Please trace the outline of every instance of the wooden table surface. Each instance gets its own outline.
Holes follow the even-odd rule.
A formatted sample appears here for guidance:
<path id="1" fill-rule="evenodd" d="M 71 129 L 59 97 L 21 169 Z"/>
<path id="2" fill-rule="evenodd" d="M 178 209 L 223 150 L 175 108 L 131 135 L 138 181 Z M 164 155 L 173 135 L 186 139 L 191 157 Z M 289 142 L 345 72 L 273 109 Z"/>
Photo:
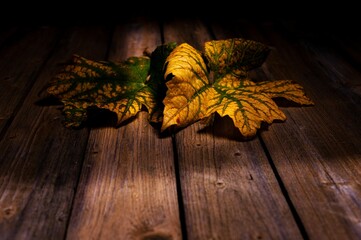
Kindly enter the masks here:
<path id="1" fill-rule="evenodd" d="M 352 36 L 327 29 L 309 28 L 291 21 L 255 21 L 240 19 L 231 22 L 189 18 L 170 18 L 160 20 L 144 17 L 134 17 L 111 24 L 33 25 L 7 25 L 0 30 L 0 240 L 42 239 L 140 239 L 144 240 L 197 239 L 311 239 L 320 240 L 361 239 L 361 40 L 358 35 Z M 170 136 L 162 136 L 156 128 L 148 123 L 146 111 L 139 113 L 135 119 L 116 129 L 105 116 L 82 129 L 67 129 L 62 124 L 61 105 L 42 101 L 44 87 L 72 55 L 76 54 L 95 60 L 122 61 L 131 56 L 141 56 L 146 48 L 150 50 L 163 43 L 174 41 L 178 43 L 186 42 L 200 50 L 205 41 L 240 37 L 258 41 L 271 46 L 271 53 L 262 67 L 254 72 L 257 78 L 265 80 L 291 79 L 303 86 L 306 93 L 315 103 L 313 107 L 281 106 L 288 119 L 284 122 L 276 122 L 258 132 L 254 139 L 242 140 L 238 131 L 228 118 L 217 118 L 214 126 L 202 132 L 203 125 L 196 123 Z"/>

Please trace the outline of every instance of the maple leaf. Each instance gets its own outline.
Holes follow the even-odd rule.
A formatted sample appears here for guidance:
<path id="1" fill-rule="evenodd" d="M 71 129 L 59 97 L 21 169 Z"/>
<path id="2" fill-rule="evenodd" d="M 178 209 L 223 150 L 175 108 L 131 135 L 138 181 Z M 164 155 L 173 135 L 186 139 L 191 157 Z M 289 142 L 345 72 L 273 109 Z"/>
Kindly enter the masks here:
<path id="1" fill-rule="evenodd" d="M 63 112 L 65 117 L 64 124 L 68 127 L 79 127 L 87 118 L 87 110 L 92 107 L 110 110 L 117 114 L 117 125 L 134 116 L 145 106 L 149 112 L 151 121 L 161 121 L 163 106 L 160 99 L 164 97 L 164 93 L 163 66 L 166 58 L 176 45 L 174 42 L 169 44 L 158 46 L 149 56 L 131 57 L 122 62 L 93 61 L 77 55 L 74 55 L 71 63 L 65 66 L 51 81 L 47 89 L 48 93 L 60 99 L 64 105 Z"/>
<path id="2" fill-rule="evenodd" d="M 255 135 L 262 122 L 270 124 L 275 120 L 284 120 L 287 118 L 271 98 L 282 97 L 300 104 L 309 105 L 314 104 L 305 94 L 301 86 L 289 80 L 254 82 L 248 77 L 249 71 L 262 65 L 271 50 L 266 46 L 255 41 L 238 38 L 205 42 L 204 53 L 183 42 L 173 50 L 166 60 L 166 69 L 165 73 L 167 92 L 163 102 L 165 106 L 161 132 L 172 126 L 180 128 L 185 127 L 197 121 L 209 118 L 212 114 L 217 113 L 221 116 L 229 116 L 233 121 L 235 125 L 245 137 L 251 137 Z"/>
<path id="3" fill-rule="evenodd" d="M 64 105 L 63 112 L 65 116 L 64 124 L 68 127 L 77 127 L 87 119 L 88 109 L 93 107 L 109 110 L 117 114 L 117 125 L 136 115 L 144 107 L 149 111 L 149 122 L 162 122 L 161 131 L 173 126 L 181 128 L 200 120 L 205 123 L 217 113 L 221 116 L 229 116 L 233 121 L 235 125 L 245 137 L 254 136 L 263 122 L 270 124 L 275 120 L 285 120 L 286 116 L 272 99 L 281 97 L 303 105 L 312 105 L 313 103 L 305 94 L 302 87 L 298 84 L 290 80 L 254 82 L 249 78 L 249 71 L 262 65 L 271 51 L 267 46 L 257 42 L 240 38 L 231 39 L 205 42 L 203 53 L 186 43 L 178 45 L 174 42 L 158 46 L 150 55 L 138 57 L 131 57 L 122 62 L 94 61 L 75 55 L 70 63 L 58 74 L 53 78 L 47 89 L 48 93 L 59 98 Z"/>

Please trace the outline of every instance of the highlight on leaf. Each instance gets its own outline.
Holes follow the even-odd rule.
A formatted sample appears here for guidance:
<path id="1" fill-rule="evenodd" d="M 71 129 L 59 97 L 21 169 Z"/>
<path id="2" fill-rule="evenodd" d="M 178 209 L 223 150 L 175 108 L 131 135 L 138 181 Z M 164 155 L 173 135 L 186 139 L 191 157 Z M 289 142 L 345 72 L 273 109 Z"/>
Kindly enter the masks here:
<path id="1" fill-rule="evenodd" d="M 165 106 L 163 116 L 162 131 L 169 127 L 169 126 L 176 125 L 180 127 L 184 127 L 202 118 L 206 117 L 207 109 L 206 97 L 209 84 L 207 67 L 202 58 L 201 53 L 188 44 L 184 43 L 175 48 L 168 57 L 166 63 L 165 79 L 171 78 L 166 84 L 168 90 L 163 102 Z"/>

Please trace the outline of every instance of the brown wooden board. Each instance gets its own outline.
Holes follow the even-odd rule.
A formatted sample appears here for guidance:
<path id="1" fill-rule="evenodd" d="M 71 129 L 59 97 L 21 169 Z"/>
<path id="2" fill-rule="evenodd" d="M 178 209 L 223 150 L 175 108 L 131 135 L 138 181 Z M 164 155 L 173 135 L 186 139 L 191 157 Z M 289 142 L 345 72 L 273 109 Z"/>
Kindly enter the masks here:
<path id="1" fill-rule="evenodd" d="M 204 239 L 360 239 L 361 199 L 360 179 L 361 145 L 359 82 L 359 41 L 331 33 L 292 28 L 296 25 L 261 20 L 243 21 L 210 18 L 207 25 L 194 18 L 184 19 L 180 16 L 173 20 L 168 16 L 162 26 L 150 19 L 124 19 L 115 29 L 106 25 L 52 26 L 16 27 L 0 30 L 0 167 L 0 239 Z M 148 113 L 144 111 L 118 128 L 114 127 L 114 116 L 108 112 L 93 112 L 84 129 L 68 129 L 62 126 L 61 102 L 45 97 L 44 87 L 74 53 L 95 60 L 122 61 L 131 56 L 141 56 L 146 48 L 149 52 L 163 42 L 187 42 L 201 51 L 205 40 L 244 37 L 265 43 L 272 47 L 270 56 L 261 68 L 250 74 L 258 80 L 292 79 L 304 86 L 306 93 L 316 102 L 314 107 L 302 107 L 277 99 L 288 120 L 276 123 L 261 129 L 254 139 L 244 140 L 229 118 L 216 116 L 214 124 L 209 127 L 196 123 L 173 134 L 168 131 L 160 133 L 158 127 L 148 124 Z M 329 35 L 333 40 L 323 44 Z"/>
<path id="2" fill-rule="evenodd" d="M 76 197 L 67 237 L 69 239 L 182 239 L 176 187 L 173 151 L 171 138 L 163 138 L 159 136 L 159 132 L 148 123 L 146 112 L 141 112 L 134 120 L 130 121 L 118 128 L 111 126 L 93 129 L 91 131 L 81 176 L 80 183 Z M 144 19 L 138 19 L 116 28 L 110 50 L 109 61 L 123 61 L 130 56 L 142 56 L 144 49 L 153 50 L 162 43 L 159 25 L 155 22 Z"/>
<path id="3" fill-rule="evenodd" d="M 23 103 L 6 132 L 0 144 L 0 239 L 64 239 L 66 229 L 81 167 L 88 136 L 88 129 L 75 130 L 67 129 L 62 125 L 61 106 L 53 105 L 52 101 L 47 101 L 39 95 L 50 80 L 71 57 L 75 53 L 91 58 L 105 59 L 109 34 L 109 30 L 98 27 L 75 27 L 68 30 L 60 40 L 54 52 L 46 63 L 40 61 L 45 61 L 36 52 L 44 56 L 49 55 L 49 46 L 44 43 L 50 36 L 46 35 L 47 32 L 56 32 L 55 28 L 44 31 L 35 32 L 37 37 L 31 42 L 26 41 L 35 57 L 20 55 L 25 60 L 12 59 L 20 64 L 13 67 L 7 71 L 13 74 L 18 70 L 22 79 L 17 79 L 16 84 L 23 86 L 23 82 L 32 81 L 33 70 L 39 65 L 44 65 L 28 95 L 23 99 Z M 22 50 L 29 53 L 24 46 L 17 51 L 13 49 L 11 53 Z M 19 87 L 18 91 L 12 92 L 21 95 L 23 88 Z M 36 40 L 42 32 L 44 40 Z M 28 65 L 23 62 L 27 61 L 34 63 Z M 35 68 L 30 70 L 30 65 Z M 42 41 L 44 46 L 40 46 Z M 0 88 L 5 92 L 5 88 Z"/>
<path id="4" fill-rule="evenodd" d="M 265 153 L 257 137 L 248 141 L 242 141 L 240 134 L 228 118 L 220 119 L 210 128 L 204 131 L 202 125 L 196 123 L 178 132 L 175 136 L 176 147 L 178 155 L 179 172 L 182 192 L 187 235 L 189 239 L 303 239 L 292 215 L 289 207 L 282 193 L 276 178 L 269 164 Z M 164 36 L 165 42 L 175 41 L 179 43 L 186 42 L 201 51 L 205 41 L 212 39 L 204 24 L 198 21 L 189 21 L 175 20 L 164 25 Z"/>
<path id="5" fill-rule="evenodd" d="M 282 108 L 287 116 L 287 120 L 283 123 L 272 125 L 268 130 L 261 133 L 261 138 L 269 152 L 271 158 L 286 188 L 287 192 L 306 231 L 306 235 L 311 239 L 360 239 L 361 231 L 359 224 L 361 216 L 361 205 L 360 170 L 361 158 L 360 107 L 349 101 L 349 97 L 330 81 L 332 71 L 342 70 L 335 64 L 333 70 L 324 70 L 332 65 L 324 65 L 312 54 L 294 38 L 289 38 L 271 24 L 257 25 L 250 23 L 238 22 L 231 25 L 214 25 L 214 32 L 217 38 L 243 37 L 259 41 L 271 46 L 273 50 L 263 67 L 264 72 L 269 80 L 291 79 L 304 86 L 306 93 L 316 102 L 314 107 L 294 107 Z"/>
<path id="6" fill-rule="evenodd" d="M 289 39 L 297 40 L 304 48 L 308 50 L 307 52 L 312 59 L 320 64 L 320 66 L 327 75 L 330 82 L 337 88 L 358 104 L 361 103 L 361 74 L 360 70 L 361 64 L 361 52 L 360 35 L 356 32 L 347 32 L 345 31 L 341 33 L 336 31 L 317 33 L 308 29 L 299 28 L 294 24 L 286 21 L 277 25 L 278 29 L 286 34 Z"/>
<path id="7" fill-rule="evenodd" d="M 10 123 L 20 105 L 32 86 L 43 64 L 48 57 L 55 45 L 59 35 L 60 30 L 52 28 L 41 28 L 39 27 L 29 32 L 9 46 L 0 50 L 0 77 L 1 81 L 0 96 L 0 137 L 5 126 Z"/>

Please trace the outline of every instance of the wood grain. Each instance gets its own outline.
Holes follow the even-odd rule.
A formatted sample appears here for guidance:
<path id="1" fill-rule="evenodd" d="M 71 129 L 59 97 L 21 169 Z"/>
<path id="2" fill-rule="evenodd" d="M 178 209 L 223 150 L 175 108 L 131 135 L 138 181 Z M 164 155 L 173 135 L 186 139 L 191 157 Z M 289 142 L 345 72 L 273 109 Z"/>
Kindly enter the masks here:
<path id="1" fill-rule="evenodd" d="M 329 80 L 341 92 L 358 104 L 361 102 L 361 74 L 359 70 L 361 63 L 361 54 L 360 35 L 356 32 L 342 32 L 342 34 L 337 32 L 325 32 L 322 34 L 315 34 L 311 29 L 301 29 L 287 22 L 278 25 L 279 30 L 283 32 L 290 38 L 296 39 L 303 48 L 307 49 L 308 57 L 316 63 L 319 63 L 322 71 L 326 73 Z"/>
<path id="2" fill-rule="evenodd" d="M 170 137 L 163 138 L 158 135 L 158 131 L 147 122 L 147 113 L 142 112 L 133 120 L 118 128 L 108 127 L 91 130 L 90 136 L 77 195 L 67 237 L 69 239 L 181 239 L 182 237 L 178 207 L 172 142 Z M 144 49 L 154 50 L 161 42 L 159 25 L 152 21 L 136 21 L 118 27 L 115 32 L 110 50 L 109 61 L 122 61 L 131 56 L 142 56 Z"/>
<path id="3" fill-rule="evenodd" d="M 41 69 L 43 64 L 54 47 L 59 36 L 59 29 L 55 28 L 38 28 L 29 32 L 9 46 L 0 50 L 0 67 L 2 87 L 0 89 L 0 137 L 4 128 L 16 113 L 18 106 L 21 106 L 23 100 L 35 81 L 37 75 Z"/>
<path id="4" fill-rule="evenodd" d="M 64 239 L 65 233 L 79 174 L 88 137 L 88 129 L 76 130 L 67 129 L 61 124 L 62 114 L 58 106 L 53 106 L 51 102 L 39 104 L 39 94 L 54 75 L 60 70 L 61 64 L 69 60 L 73 53 L 77 53 L 87 57 L 104 59 L 107 47 L 109 31 L 102 28 L 92 27 L 70 28 L 60 41 L 57 49 L 44 66 L 29 94 L 25 97 L 22 105 L 0 144 L 0 239 Z M 38 45 L 40 41 L 33 44 L 30 48 L 37 47 L 39 52 L 44 51 Z M 21 64 L 23 60 L 19 60 L 19 67 L 27 68 Z M 24 68 L 19 68 L 17 71 L 24 72 Z M 38 65 L 44 64 L 39 61 Z M 43 55 L 50 54 L 44 52 Z M 56 30 L 48 30 L 52 32 Z"/>
<path id="5" fill-rule="evenodd" d="M 312 29 L 301 29 L 292 24 L 259 18 L 243 19 L 237 16 L 224 17 L 203 15 L 191 18 L 182 13 L 175 17 L 170 13 L 162 16 L 163 24 L 145 17 L 120 17 L 116 27 L 106 23 L 53 26 L 9 26 L 0 30 L 0 175 L 0 240 L 77 239 L 140 239 L 144 240 L 157 239 L 277 239 L 357 240 L 361 238 L 361 184 L 360 71 L 360 45 L 358 32 L 350 37 L 333 33 L 333 25 L 324 31 L 315 25 Z M 114 126 L 114 115 L 108 112 L 92 112 L 84 129 L 66 129 L 62 124 L 61 104 L 53 99 L 44 97 L 44 87 L 72 55 L 76 54 L 95 60 L 122 61 L 131 56 L 142 56 L 144 50 L 151 51 L 161 43 L 173 41 L 180 43 L 186 42 L 201 51 L 205 40 L 244 37 L 268 44 L 273 49 L 263 67 L 252 72 L 250 76 L 262 80 L 290 79 L 302 85 L 307 95 L 314 100 L 316 106 L 302 107 L 276 99 L 288 118 L 285 122 L 276 122 L 260 130 L 256 138 L 244 140 L 229 118 L 216 116 L 213 126 L 209 127 L 196 123 L 173 134 L 169 132 L 160 133 L 158 127 L 148 124 L 148 114 L 144 111 L 118 128 Z M 199 21 L 198 17 L 204 17 L 205 22 Z"/>
<path id="6" fill-rule="evenodd" d="M 234 128 L 233 123 L 227 118 L 221 119 L 211 128 L 207 130 L 202 130 L 202 126 L 197 123 L 186 128 L 176 134 L 175 139 L 177 149 L 182 192 L 183 198 L 188 239 L 302 239 L 301 235 L 283 195 L 273 172 L 269 164 L 265 153 L 258 139 L 243 141 L 238 130 Z M 201 50 L 204 42 L 212 39 L 206 28 L 200 21 L 176 21 L 167 23 L 164 27 L 164 36 L 166 41 L 186 42 Z"/>
<path id="7" fill-rule="evenodd" d="M 361 230 L 358 223 L 361 217 L 360 204 L 361 191 L 359 178 L 360 174 L 361 147 L 360 120 L 360 108 L 349 101 L 347 96 L 329 80 L 335 76 L 329 75 L 332 70 L 326 72 L 320 64 L 318 59 L 298 42 L 277 31 L 271 23 L 261 26 L 237 23 L 237 27 L 229 29 L 225 26 L 217 27 L 216 36 L 220 38 L 234 37 L 240 34 L 249 38 L 260 41 L 273 47 L 273 51 L 263 68 L 268 79 L 292 79 L 304 86 L 306 92 L 315 102 L 315 106 L 307 108 L 283 108 L 288 118 L 284 123 L 274 125 L 261 134 L 263 140 L 292 201 L 301 218 L 307 232 L 307 236 L 312 239 L 360 239 Z"/>

